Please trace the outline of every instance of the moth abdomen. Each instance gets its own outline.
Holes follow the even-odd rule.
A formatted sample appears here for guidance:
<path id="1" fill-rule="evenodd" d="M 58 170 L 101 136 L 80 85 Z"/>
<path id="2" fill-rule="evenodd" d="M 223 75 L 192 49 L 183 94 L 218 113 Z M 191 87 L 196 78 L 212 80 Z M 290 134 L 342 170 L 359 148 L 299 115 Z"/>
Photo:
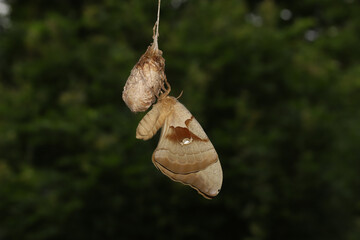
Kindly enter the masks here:
<path id="1" fill-rule="evenodd" d="M 160 112 L 158 108 L 155 105 L 152 110 L 146 114 L 140 122 L 137 128 L 136 133 L 136 138 L 139 139 L 147 140 L 151 138 L 152 138 L 152 136 L 156 134 L 156 133 L 159 129 L 164 123 L 165 119 L 164 113 Z"/>

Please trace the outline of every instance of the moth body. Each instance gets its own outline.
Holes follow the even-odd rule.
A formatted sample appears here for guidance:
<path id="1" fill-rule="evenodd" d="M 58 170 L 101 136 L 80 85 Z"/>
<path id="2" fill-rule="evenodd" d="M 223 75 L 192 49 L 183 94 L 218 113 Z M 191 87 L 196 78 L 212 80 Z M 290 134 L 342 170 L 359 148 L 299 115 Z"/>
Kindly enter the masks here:
<path id="1" fill-rule="evenodd" d="M 166 96 L 158 101 L 148 113 L 143 118 L 137 127 L 136 138 L 145 140 L 149 139 L 162 127 L 161 135 L 158 145 L 153 154 L 152 159 L 155 166 L 164 174 L 173 180 L 189 185 L 195 189 L 206 198 L 211 198 L 216 196 L 220 190 L 222 183 L 222 170 L 218 156 L 212 144 L 201 126 L 188 110 L 177 99 L 173 97 Z"/>

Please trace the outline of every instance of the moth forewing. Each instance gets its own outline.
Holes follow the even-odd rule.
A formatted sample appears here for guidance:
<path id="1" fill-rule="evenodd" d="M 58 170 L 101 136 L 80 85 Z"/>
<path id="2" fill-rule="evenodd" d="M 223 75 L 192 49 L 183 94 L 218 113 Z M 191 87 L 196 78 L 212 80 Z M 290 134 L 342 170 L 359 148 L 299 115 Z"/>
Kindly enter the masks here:
<path id="1" fill-rule="evenodd" d="M 218 157 L 214 148 L 201 126 L 186 108 L 176 100 L 173 110 L 166 119 L 163 128 L 159 143 L 153 155 L 153 161 L 157 162 L 171 172 L 184 174 L 196 172 L 204 169 L 217 161 Z"/>

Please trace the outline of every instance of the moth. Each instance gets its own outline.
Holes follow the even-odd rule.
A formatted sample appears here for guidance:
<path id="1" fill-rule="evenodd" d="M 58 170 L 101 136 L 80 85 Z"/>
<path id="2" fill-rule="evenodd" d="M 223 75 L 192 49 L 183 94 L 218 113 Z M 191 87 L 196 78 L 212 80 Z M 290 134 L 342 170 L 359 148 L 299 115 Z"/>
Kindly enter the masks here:
<path id="1" fill-rule="evenodd" d="M 160 96 L 159 100 L 147 114 L 143 118 L 137 127 L 136 134 L 137 139 L 147 140 L 153 137 L 158 130 L 162 127 L 159 143 L 152 156 L 152 162 L 161 172 L 173 180 L 190 186 L 195 189 L 206 198 L 210 199 L 216 196 L 219 192 L 222 186 L 223 176 L 221 165 L 217 153 L 209 139 L 199 123 L 186 108 L 186 107 L 175 98 L 170 96 Z"/>

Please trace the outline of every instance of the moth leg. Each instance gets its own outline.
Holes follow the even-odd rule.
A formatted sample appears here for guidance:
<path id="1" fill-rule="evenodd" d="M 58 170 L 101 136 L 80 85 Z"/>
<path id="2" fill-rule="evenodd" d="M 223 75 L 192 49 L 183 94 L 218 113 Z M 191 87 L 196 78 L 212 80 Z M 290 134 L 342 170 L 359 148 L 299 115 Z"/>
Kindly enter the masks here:
<path id="1" fill-rule="evenodd" d="M 161 90 L 157 92 L 155 92 L 154 87 L 152 88 L 154 95 L 155 93 L 156 98 L 159 99 L 161 92 Z"/>
<path id="2" fill-rule="evenodd" d="M 164 87 L 164 91 L 160 96 L 159 98 L 160 100 L 163 99 L 168 96 L 171 90 L 171 87 L 168 81 L 167 80 L 166 75 L 165 78 L 165 82 L 167 89 Z"/>

